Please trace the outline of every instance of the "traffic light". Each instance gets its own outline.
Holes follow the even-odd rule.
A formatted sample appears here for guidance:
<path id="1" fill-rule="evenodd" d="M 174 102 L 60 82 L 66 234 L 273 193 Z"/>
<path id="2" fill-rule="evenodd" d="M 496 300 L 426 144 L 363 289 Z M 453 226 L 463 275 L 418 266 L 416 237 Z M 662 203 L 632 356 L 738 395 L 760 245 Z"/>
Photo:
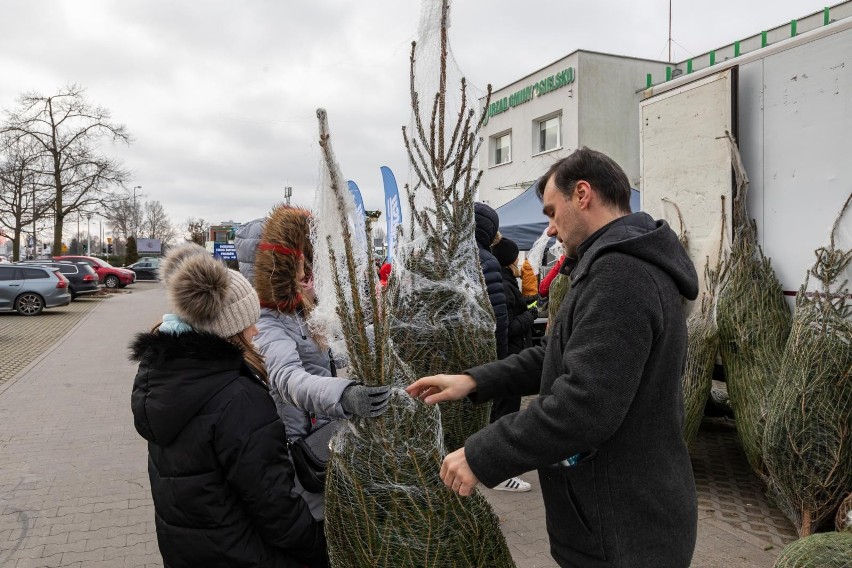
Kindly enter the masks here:
<path id="1" fill-rule="evenodd" d="M 109 243 L 107 249 L 108 254 L 112 254 L 113 252 L 113 247 L 112 243 Z"/>

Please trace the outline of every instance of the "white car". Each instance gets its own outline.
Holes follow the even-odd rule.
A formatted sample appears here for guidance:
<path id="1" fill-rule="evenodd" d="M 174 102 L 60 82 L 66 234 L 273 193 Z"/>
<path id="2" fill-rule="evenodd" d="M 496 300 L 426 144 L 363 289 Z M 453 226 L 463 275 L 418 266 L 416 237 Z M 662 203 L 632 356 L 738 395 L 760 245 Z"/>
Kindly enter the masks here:
<path id="1" fill-rule="evenodd" d="M 2 255 L 0 255 L 0 263 L 10 263 L 10 262 L 6 256 Z"/>

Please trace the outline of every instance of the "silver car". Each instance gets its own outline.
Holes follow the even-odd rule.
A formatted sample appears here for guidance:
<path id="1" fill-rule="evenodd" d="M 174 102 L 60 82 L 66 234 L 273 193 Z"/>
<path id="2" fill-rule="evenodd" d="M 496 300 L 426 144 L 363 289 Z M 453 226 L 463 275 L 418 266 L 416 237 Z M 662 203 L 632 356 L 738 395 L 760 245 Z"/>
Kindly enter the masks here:
<path id="1" fill-rule="evenodd" d="M 0 265 L 0 311 L 16 311 L 21 315 L 37 315 L 45 308 L 55 307 L 68 305 L 71 301 L 71 297 L 68 280 L 60 273 L 58 269 L 38 266 L 23 266 L 5 263 Z"/>

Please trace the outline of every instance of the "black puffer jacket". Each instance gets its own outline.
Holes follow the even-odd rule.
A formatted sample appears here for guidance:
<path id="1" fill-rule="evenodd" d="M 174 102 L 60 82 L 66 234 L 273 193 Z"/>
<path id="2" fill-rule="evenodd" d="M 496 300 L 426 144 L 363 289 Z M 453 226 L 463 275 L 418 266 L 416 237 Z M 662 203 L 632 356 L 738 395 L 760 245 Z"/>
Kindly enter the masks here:
<path id="1" fill-rule="evenodd" d="M 503 287 L 506 298 L 508 317 L 508 354 L 515 354 L 532 345 L 532 332 L 534 320 L 533 313 L 528 309 L 518 285 L 516 276 L 508 266 L 501 269 Z"/>
<path id="2" fill-rule="evenodd" d="M 499 218 L 494 209 L 483 203 L 475 203 L 476 239 L 479 252 L 479 259 L 491 305 L 495 315 L 496 323 L 495 329 L 498 359 L 505 358 L 508 352 L 508 326 L 509 318 L 506 303 L 506 298 L 502 283 L 501 267 L 497 260 L 490 251 L 490 247 L 496 236 L 499 226 Z"/>
<path id="3" fill-rule="evenodd" d="M 265 385 L 245 366 L 240 349 L 215 335 L 192 332 L 179 335 L 152 333 L 138 334 L 131 346 L 131 358 L 140 362 L 133 389 L 131 402 L 136 430 L 149 442 L 149 472 L 159 547 L 166 567 L 323 567 L 328 566 L 321 523 L 315 522 L 304 500 L 292 495 L 294 472 L 288 456 L 284 429 Z"/>

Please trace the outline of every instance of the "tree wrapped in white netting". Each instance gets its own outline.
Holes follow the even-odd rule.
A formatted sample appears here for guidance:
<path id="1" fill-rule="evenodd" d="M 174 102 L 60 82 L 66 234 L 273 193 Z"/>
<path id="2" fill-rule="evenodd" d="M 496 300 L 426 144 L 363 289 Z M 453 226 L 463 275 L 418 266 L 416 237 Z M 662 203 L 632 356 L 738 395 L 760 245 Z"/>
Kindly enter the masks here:
<path id="1" fill-rule="evenodd" d="M 438 475 L 445 452 L 439 410 L 410 398 L 401 388 L 394 388 L 387 412 L 375 419 L 355 419 L 332 439 L 325 489 L 325 529 L 333 568 L 414 566 L 502 568 L 514 566 L 497 520 L 484 497 L 478 492 L 466 499 L 446 488 Z M 376 277 L 366 240 L 356 238 L 355 207 L 333 154 L 325 111 L 319 110 L 318 114 L 324 167 L 316 204 L 312 233 L 314 245 L 314 271 L 319 301 L 310 321 L 313 330 L 320 334 L 339 333 L 338 355 L 347 355 L 351 376 L 371 386 L 384 385 L 405 386 L 417 378 L 400 358 L 383 316 L 390 307 L 376 295 Z"/>
<path id="2" fill-rule="evenodd" d="M 687 318 L 688 337 L 686 362 L 681 382 L 684 404 L 684 439 L 689 447 L 696 437 L 702 420 L 705 407 L 711 391 L 713 370 L 719 346 L 719 335 L 715 320 L 715 306 L 721 269 L 722 253 L 726 241 L 725 236 L 726 223 L 725 210 L 725 197 L 721 197 L 721 227 L 718 253 L 712 269 L 710 256 L 706 257 L 704 276 L 705 286 L 699 306 Z M 685 237 L 680 240 L 685 247 Z"/>
<path id="3" fill-rule="evenodd" d="M 780 283 L 757 241 L 755 223 L 749 218 L 746 206 L 748 180 L 736 143 L 729 137 L 733 164 L 737 182 L 733 208 L 733 240 L 730 252 L 723 266 L 716 311 L 716 322 L 719 332 L 721 358 L 724 365 L 729 396 L 735 416 L 738 434 L 750 466 L 760 478 L 765 478 L 765 467 L 762 454 L 762 440 L 764 431 L 767 393 L 773 388 L 786 341 L 790 331 L 791 315 L 783 295 Z"/>
<path id="4" fill-rule="evenodd" d="M 407 185 L 410 222 L 399 237 L 389 289 L 388 326 L 397 354 L 416 377 L 448 372 L 456 372 L 496 359 L 495 323 L 478 260 L 473 202 L 482 172 L 474 172 L 474 162 L 480 144 L 479 133 L 485 114 L 477 112 L 477 101 L 452 60 L 447 34 L 450 3 L 446 0 L 423 0 L 418 42 L 412 44 L 410 79 L 412 118 L 409 128 L 403 127 L 403 138 L 410 162 L 411 178 Z M 447 450 L 452 451 L 462 446 L 467 437 L 488 424 L 490 405 L 475 406 L 466 400 L 441 404 L 441 421 Z"/>
<path id="5" fill-rule="evenodd" d="M 774 565 L 774 568 L 849 568 L 852 564 L 852 533 L 828 532 L 830 533 L 819 533 L 794 541 L 786 547 Z"/>
<path id="6" fill-rule="evenodd" d="M 829 247 L 821 247 L 815 252 L 817 260 L 808 273 L 796 299 L 796 312 L 776 383 L 770 396 L 764 438 L 764 457 L 772 486 L 779 494 L 778 505 L 798 529 L 800 536 L 812 534 L 821 522 L 831 517 L 852 485 L 852 319 L 852 305 L 844 274 L 852 259 L 852 250 L 842 250 L 836 246 L 835 233 L 842 217 L 852 198 L 851 194 L 832 229 Z M 818 290 L 810 293 L 807 287 L 812 278 L 817 282 Z"/>

